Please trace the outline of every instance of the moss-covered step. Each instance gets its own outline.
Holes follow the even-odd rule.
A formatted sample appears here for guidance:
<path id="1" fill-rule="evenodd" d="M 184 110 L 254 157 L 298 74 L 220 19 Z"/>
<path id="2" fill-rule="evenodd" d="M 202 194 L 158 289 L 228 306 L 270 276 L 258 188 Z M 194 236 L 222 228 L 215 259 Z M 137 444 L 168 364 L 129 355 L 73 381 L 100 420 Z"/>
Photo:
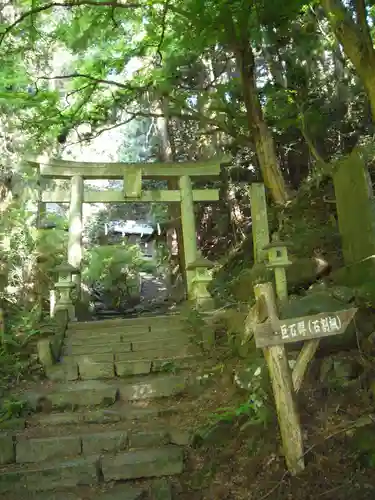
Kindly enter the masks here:
<path id="1" fill-rule="evenodd" d="M 122 342 L 118 343 L 109 343 L 97 344 L 91 345 L 88 341 L 86 344 L 80 345 L 71 346 L 67 344 L 63 349 L 62 356 L 78 356 L 83 355 L 104 354 L 122 352 L 131 352 L 131 344 Z"/>
<path id="2" fill-rule="evenodd" d="M 145 359 L 140 359 L 136 360 L 124 361 L 119 361 L 114 363 L 116 375 L 119 377 L 124 377 L 138 375 L 145 375 L 151 372 L 152 361 Z"/>
<path id="3" fill-rule="evenodd" d="M 78 341 L 83 341 L 103 336 L 108 337 L 112 337 L 121 336 L 125 338 L 138 336 L 150 335 L 164 337 L 169 337 L 180 333 L 186 332 L 189 330 L 184 323 L 173 323 L 171 324 L 168 323 L 164 324 L 158 324 L 150 326 L 144 325 L 133 326 L 125 328 L 123 327 L 101 328 L 95 328 L 91 330 L 80 330 L 76 331 L 71 329 L 66 332 L 66 337 L 70 339 L 74 339 Z"/>
<path id="4" fill-rule="evenodd" d="M 65 363 L 63 362 L 56 366 L 56 371 L 53 369 L 47 371 L 47 377 L 55 381 L 64 382 L 73 381 L 78 379 L 78 372 L 80 380 L 109 380 L 115 377 L 127 377 L 141 375 L 146 375 L 150 373 L 164 372 L 173 373 L 174 371 L 183 369 L 189 367 L 194 359 L 194 356 L 183 356 L 173 355 L 154 358 L 151 353 L 150 359 L 142 359 L 138 353 L 133 353 L 138 355 L 138 359 L 134 359 L 119 361 L 102 361 L 93 359 L 90 355 L 77 358 L 78 369 L 74 379 L 72 375 L 67 376 L 65 371 L 60 367 Z M 67 363 L 70 364 L 68 359 Z"/>
<path id="5" fill-rule="evenodd" d="M 48 395 L 48 400 L 51 401 L 53 408 L 61 408 L 83 406 L 89 406 L 109 405 L 114 403 L 118 394 L 118 390 L 116 386 L 112 384 L 107 384 L 101 381 L 81 381 L 70 384 L 63 384 L 55 389 L 53 392 Z"/>
<path id="6" fill-rule="evenodd" d="M 101 461 L 101 470 L 105 481 L 121 480 L 125 480 L 150 477 L 157 477 L 174 475 L 182 473 L 183 467 L 183 452 L 181 448 L 171 445 L 152 449 L 140 450 L 124 453 L 120 453 L 113 457 L 109 456 L 104 456 Z"/>
<path id="7" fill-rule="evenodd" d="M 115 376 L 115 368 L 113 360 L 111 361 L 95 361 L 91 356 L 87 355 L 80 358 L 78 362 L 78 368 L 81 381 L 82 380 L 110 379 Z"/>
<path id="8" fill-rule="evenodd" d="M 188 382 L 187 378 L 183 372 L 179 374 L 155 374 L 147 376 L 133 377 L 128 380 L 119 378 L 107 381 L 101 380 L 93 380 L 79 381 L 68 383 L 59 383 L 39 393 L 32 391 L 28 392 L 24 392 L 18 396 L 24 400 L 32 407 L 36 409 L 42 406 L 47 409 L 68 409 L 82 407 L 109 406 L 113 404 L 119 397 L 121 401 L 130 401 L 159 398 L 172 396 L 182 392 L 186 387 Z"/>
<path id="9" fill-rule="evenodd" d="M 79 435 L 74 435 L 72 436 L 64 436 L 35 438 L 19 437 L 15 440 L 15 462 L 19 464 L 34 463 L 44 462 L 61 458 L 77 457 L 81 455 L 82 451 L 82 443 Z"/>
<path id="10" fill-rule="evenodd" d="M 3 465 L 15 462 L 15 450 L 14 445 L 13 438 L 12 434 L 0 432 L 0 466 Z"/>
<path id="11" fill-rule="evenodd" d="M 55 491 L 43 492 L 22 492 L 22 500 L 82 500 L 82 498 L 89 500 L 145 500 L 145 489 L 140 487 L 130 486 L 122 484 L 122 485 L 101 486 L 93 488 L 90 488 L 90 492 L 85 486 L 84 488 L 78 487 L 71 489 L 67 489 Z M 20 500 L 19 494 L 16 493 L 10 496 L 8 494 L 5 500 Z M 169 500 L 168 497 L 160 497 L 162 500 Z M 158 500 L 159 500 L 159 497 L 155 497 Z"/>
<path id="12" fill-rule="evenodd" d="M 67 489 L 59 489 L 58 491 L 38 492 L 30 492 L 22 491 L 22 499 L 17 492 L 13 495 L 8 495 L 4 500 L 82 500 L 82 498 L 89 500 L 145 500 L 145 487 L 139 487 L 121 484 L 116 485 L 106 485 L 90 488 L 88 492 L 87 487 L 78 487 Z M 157 487 L 157 482 L 155 485 L 151 485 L 152 493 Z M 169 498 L 165 496 L 163 500 L 167 500 Z M 159 491 L 162 491 L 160 487 Z"/>
<path id="13" fill-rule="evenodd" d="M 55 490 L 65 488 L 72 488 L 76 486 L 97 484 L 100 478 L 104 477 L 104 481 L 135 479 L 167 476 L 181 473 L 183 469 L 183 452 L 181 448 L 173 445 L 168 445 L 155 448 L 151 448 L 117 453 L 116 455 L 105 455 L 100 459 L 93 457 L 85 457 L 57 462 L 48 461 L 42 464 L 25 465 L 25 464 L 5 466 L 0 469 L 0 493 L 14 492 L 19 491 L 19 498 L 23 498 L 23 492 Z"/>
<path id="14" fill-rule="evenodd" d="M 83 406 L 83 407 L 106 406 L 113 404 L 117 397 L 118 389 L 115 385 L 108 382 L 98 380 L 94 381 L 79 381 L 67 383 L 56 383 L 46 387 L 42 387 L 33 391 L 27 391 L 23 392 L 18 395 L 19 399 L 26 401 L 28 405 L 36 410 L 43 409 L 47 410 L 56 409 L 68 409 Z"/>
<path id="15" fill-rule="evenodd" d="M 130 381 L 118 379 L 117 385 L 118 387 L 120 400 L 125 401 L 129 401 L 160 398 L 174 396 L 184 391 L 188 384 L 188 377 L 183 373 L 177 375 L 167 374 L 156 374 L 147 376 L 133 377 Z"/>
<path id="16" fill-rule="evenodd" d="M 172 314 L 170 315 L 140 316 L 132 318 L 118 318 L 98 321 L 78 322 L 70 323 L 68 326 L 68 331 L 75 331 L 84 330 L 91 331 L 97 329 L 112 329 L 116 327 L 132 328 L 132 327 L 140 325 L 144 326 L 148 326 L 164 324 L 176 324 L 183 323 L 183 318 L 177 314 Z"/>
<path id="17" fill-rule="evenodd" d="M 117 424 L 106 427 L 99 425 L 77 425 L 74 429 L 53 427 L 28 429 L 23 434 L 8 434 L 0 437 L 0 465 L 15 464 L 45 463 L 51 461 L 77 458 L 82 455 L 91 457 L 111 454 L 138 449 L 158 447 L 170 444 L 185 445 L 190 442 L 190 432 L 165 425 L 161 422 L 140 425 L 128 424 L 119 421 Z"/>
<path id="18" fill-rule="evenodd" d="M 66 360 L 62 360 L 58 363 L 47 368 L 46 368 L 45 372 L 48 379 L 53 381 L 60 382 L 65 382 L 74 381 L 78 379 L 78 366 L 77 362 L 73 359 L 68 359 Z"/>
<path id="19" fill-rule="evenodd" d="M 88 344 L 91 345 L 97 345 L 109 343 L 120 343 L 123 341 L 123 337 L 120 333 L 106 332 L 98 332 L 98 335 L 92 335 L 84 337 L 85 336 L 76 337 L 75 335 L 67 336 L 65 340 L 65 345 L 74 346 L 80 346 Z"/>
<path id="20" fill-rule="evenodd" d="M 176 413 L 178 409 L 165 408 L 148 403 L 146 407 L 141 400 L 141 406 L 137 401 L 133 403 L 122 403 L 118 402 L 108 408 L 86 408 L 75 411 L 53 412 L 49 414 L 35 414 L 30 416 L 27 420 L 27 422 L 23 421 L 23 425 L 17 427 L 11 430 L 21 430 L 25 428 L 26 424 L 28 428 L 41 426 L 45 428 L 60 426 L 75 426 L 81 424 L 88 426 L 98 424 L 111 424 L 123 421 L 139 421 L 152 419 L 163 416 L 166 414 Z"/>
<path id="21" fill-rule="evenodd" d="M 6 466 L 0 469 L 0 493 L 12 492 L 19 491 L 19 498 L 23 498 L 23 492 L 54 490 L 60 488 L 71 488 L 80 485 L 90 485 L 97 484 L 99 475 L 99 464 L 97 458 L 87 457 L 83 457 L 72 460 L 68 460 L 61 462 L 48 462 L 42 465 L 38 464 L 24 465 L 26 464 Z"/>
<path id="22" fill-rule="evenodd" d="M 135 352 L 136 351 L 147 351 L 155 349 L 159 349 L 163 348 L 166 344 L 165 340 L 159 339 L 139 339 L 131 342 L 131 350 Z M 180 337 L 176 336 L 168 341 L 167 345 L 169 349 L 189 348 L 189 346 L 194 345 L 193 343 L 195 338 L 194 336 Z"/>
<path id="23" fill-rule="evenodd" d="M 27 432 L 22 436 L 17 436 L 15 440 L 15 461 L 20 464 L 25 463 L 39 463 L 57 459 L 62 459 L 72 457 L 99 455 L 106 452 L 111 453 L 127 450 L 129 447 L 130 440 L 128 431 L 122 426 L 122 428 L 105 430 L 96 428 L 92 431 L 83 427 L 74 429 L 74 434 L 69 435 L 32 437 L 28 437 Z M 151 430 L 145 433 L 153 447 L 160 444 L 167 444 L 166 440 L 161 437 L 160 433 Z M 35 429 L 34 431 L 47 432 L 43 429 Z M 164 435 L 168 436 L 167 431 L 164 431 Z M 140 438 L 139 443 L 143 443 Z"/>
<path id="24" fill-rule="evenodd" d="M 114 362 L 134 361 L 143 360 L 166 359 L 170 359 L 174 357 L 187 357 L 196 356 L 200 354 L 199 350 L 194 346 L 189 344 L 189 345 L 176 346 L 164 345 L 159 345 L 158 347 L 147 350 L 143 350 L 127 352 L 119 352 L 114 354 Z"/>
<path id="25" fill-rule="evenodd" d="M 115 368 L 117 376 L 122 377 L 159 372 L 164 372 L 173 373 L 174 371 L 183 369 L 189 367 L 196 358 L 198 357 L 193 355 L 181 355 L 177 352 L 171 353 L 165 352 L 142 351 L 129 353 L 128 356 L 120 354 L 115 357 Z"/>

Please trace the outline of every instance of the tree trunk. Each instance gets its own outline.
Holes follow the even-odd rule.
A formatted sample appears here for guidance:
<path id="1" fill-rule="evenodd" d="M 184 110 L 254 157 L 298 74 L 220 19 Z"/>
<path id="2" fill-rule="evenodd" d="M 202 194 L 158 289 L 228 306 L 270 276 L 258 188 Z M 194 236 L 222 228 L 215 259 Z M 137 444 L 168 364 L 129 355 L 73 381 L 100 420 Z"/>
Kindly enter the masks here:
<path id="1" fill-rule="evenodd" d="M 168 103 L 166 98 L 162 98 L 160 102 L 158 111 L 164 116 L 157 119 L 157 126 L 159 137 L 161 142 L 160 157 L 162 161 L 167 162 L 174 161 L 176 156 L 174 143 L 173 140 L 173 134 L 171 134 L 168 117 Z M 169 208 L 169 212 L 171 220 L 175 221 L 175 227 L 177 239 L 178 251 L 178 262 L 181 274 L 186 285 L 185 261 L 182 229 L 181 220 L 181 210 L 180 206 L 171 204 Z M 179 189 L 178 184 L 178 179 L 172 179 L 168 181 L 168 189 Z"/>
<path id="2" fill-rule="evenodd" d="M 338 40 L 342 46 L 346 55 L 353 65 L 366 90 L 370 103 L 373 121 L 375 121 L 375 52 L 367 20 L 366 8 L 364 0 L 356 0 L 355 7 L 356 20 L 354 20 L 350 12 L 345 6 L 342 0 L 320 0 L 326 16 Z"/>
<path id="3" fill-rule="evenodd" d="M 243 95 L 248 123 L 254 142 L 255 148 L 265 185 L 269 188 L 274 200 L 278 204 L 283 205 L 288 201 L 289 196 L 276 154 L 274 141 L 271 133 L 265 121 L 262 110 L 255 81 L 255 63 L 253 53 L 249 43 L 248 47 L 236 48 L 235 52 L 238 70 L 241 77 Z"/>

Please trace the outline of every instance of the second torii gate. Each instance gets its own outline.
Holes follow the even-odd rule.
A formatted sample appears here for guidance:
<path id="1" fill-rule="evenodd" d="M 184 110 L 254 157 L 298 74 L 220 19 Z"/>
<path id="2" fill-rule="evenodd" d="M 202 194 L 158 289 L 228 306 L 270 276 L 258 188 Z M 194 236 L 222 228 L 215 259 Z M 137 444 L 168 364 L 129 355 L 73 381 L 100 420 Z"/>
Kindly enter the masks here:
<path id="1" fill-rule="evenodd" d="M 69 223 L 68 262 L 80 270 L 82 257 L 82 213 L 83 203 L 102 203 L 141 202 L 180 203 L 183 240 L 184 261 L 186 268 L 197 259 L 196 227 L 194 212 L 194 202 L 211 202 L 219 200 L 219 189 L 193 189 L 192 182 L 193 178 L 206 179 L 217 178 L 220 174 L 222 159 L 217 159 L 201 162 L 162 163 L 136 163 L 132 164 L 118 163 L 77 162 L 58 160 L 52 160 L 41 157 L 27 161 L 33 166 L 39 169 L 40 178 L 59 179 L 70 179 L 71 186 L 70 193 L 56 186 L 51 189 L 41 190 L 40 199 L 41 203 L 69 203 Z M 123 179 L 124 183 L 123 192 L 113 191 L 97 191 L 85 188 L 84 179 Z M 178 178 L 179 184 L 179 190 L 156 190 L 142 191 L 142 179 L 158 179 L 167 180 L 172 178 Z M 192 288 L 193 272 L 185 268 L 187 283 L 187 296 L 191 297 Z"/>

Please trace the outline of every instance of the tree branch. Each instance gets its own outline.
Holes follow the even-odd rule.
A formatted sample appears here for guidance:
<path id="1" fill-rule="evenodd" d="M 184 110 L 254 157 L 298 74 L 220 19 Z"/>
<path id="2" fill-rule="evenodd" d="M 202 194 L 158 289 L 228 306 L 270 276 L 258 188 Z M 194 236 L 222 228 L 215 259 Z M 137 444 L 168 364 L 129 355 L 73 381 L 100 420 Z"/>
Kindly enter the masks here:
<path id="1" fill-rule="evenodd" d="M 163 9 L 161 25 L 162 30 L 159 42 L 157 47 L 157 51 L 156 52 L 159 58 L 159 64 L 161 65 L 163 58 L 161 51 L 164 41 L 165 37 L 166 25 L 167 16 L 169 8 L 169 0 L 166 0 Z"/>
<path id="2" fill-rule="evenodd" d="M 305 120 L 304 113 L 302 109 L 300 109 L 299 115 L 300 129 L 303 136 L 310 151 L 320 169 L 326 174 L 330 174 L 332 170 L 331 164 L 327 163 L 324 159 L 319 152 L 310 136 L 307 131 L 306 126 Z"/>
<path id="3" fill-rule="evenodd" d="M 145 6 L 137 2 L 127 2 L 124 0 L 67 0 L 64 2 L 51 2 L 32 9 L 22 14 L 0 34 L 0 46 L 5 38 L 12 30 L 26 19 L 40 13 L 51 9 L 55 7 L 60 7 L 69 8 L 85 6 L 102 7 L 110 7 L 114 9 L 118 8 L 123 9 L 131 9 L 142 8 Z"/>
<path id="4" fill-rule="evenodd" d="M 145 91 L 150 88 L 151 84 L 149 84 L 143 87 L 135 87 L 129 84 L 126 84 L 112 80 L 103 79 L 101 78 L 97 78 L 87 74 L 77 73 L 73 73 L 68 75 L 60 75 L 48 77 L 46 76 L 42 76 L 38 77 L 38 80 L 51 80 L 60 79 L 58 80 L 68 79 L 81 78 L 86 79 L 98 84 L 109 85 L 113 85 L 125 90 L 140 91 Z"/>
<path id="5" fill-rule="evenodd" d="M 373 45 L 369 27 L 367 19 L 367 12 L 365 2 L 364 0 L 354 0 L 354 3 L 356 14 L 357 23 L 361 30 L 366 40 L 366 45 L 369 51 L 373 46 Z"/>
<path id="6" fill-rule="evenodd" d="M 85 90 L 96 84 L 92 83 L 86 83 L 86 84 L 79 88 L 68 92 L 67 93 L 65 97 L 66 102 L 67 100 L 68 105 L 70 105 L 69 100 L 69 98 L 75 94 Z"/>
<path id="7" fill-rule="evenodd" d="M 118 128 L 123 125 L 125 125 L 131 122 L 138 117 L 134 114 L 132 114 L 129 118 L 109 127 L 104 128 L 99 131 L 94 135 L 90 135 L 90 137 L 86 137 L 75 142 L 70 143 L 65 146 L 64 145 L 64 149 L 79 144 L 84 141 L 91 141 L 95 139 L 105 132 Z"/>
<path id="8" fill-rule="evenodd" d="M 320 0 L 321 4 L 337 38 L 343 47 L 346 54 L 356 69 L 359 76 L 366 83 L 368 76 L 368 72 L 371 71 L 371 63 L 375 63 L 375 54 L 367 22 L 365 10 L 365 6 L 360 3 L 364 0 L 355 0 L 357 12 L 357 18 L 360 24 L 356 24 L 352 18 L 350 13 L 341 0 Z"/>
<path id="9" fill-rule="evenodd" d="M 367 24 L 366 15 L 366 7 L 364 1 L 365 0 L 354 0 L 353 4 L 355 9 L 356 17 L 356 21 L 358 25 L 362 27 Z"/>

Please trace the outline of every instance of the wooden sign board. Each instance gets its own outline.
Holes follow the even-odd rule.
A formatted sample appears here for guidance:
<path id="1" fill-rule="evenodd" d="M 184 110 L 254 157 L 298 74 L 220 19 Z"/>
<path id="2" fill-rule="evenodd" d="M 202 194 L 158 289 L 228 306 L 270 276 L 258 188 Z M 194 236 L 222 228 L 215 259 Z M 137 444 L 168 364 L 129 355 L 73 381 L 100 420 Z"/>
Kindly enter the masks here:
<path id="1" fill-rule="evenodd" d="M 349 324 L 357 311 L 356 307 L 351 309 L 302 317 L 283 320 L 275 319 L 271 322 L 269 319 L 265 322 L 255 326 L 254 330 L 256 347 L 261 348 L 277 345 L 315 339 L 341 334 L 345 332 Z"/>

